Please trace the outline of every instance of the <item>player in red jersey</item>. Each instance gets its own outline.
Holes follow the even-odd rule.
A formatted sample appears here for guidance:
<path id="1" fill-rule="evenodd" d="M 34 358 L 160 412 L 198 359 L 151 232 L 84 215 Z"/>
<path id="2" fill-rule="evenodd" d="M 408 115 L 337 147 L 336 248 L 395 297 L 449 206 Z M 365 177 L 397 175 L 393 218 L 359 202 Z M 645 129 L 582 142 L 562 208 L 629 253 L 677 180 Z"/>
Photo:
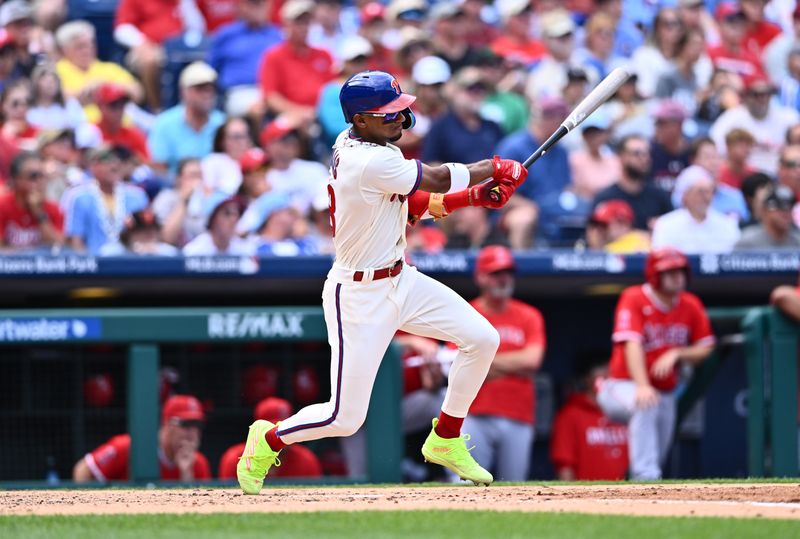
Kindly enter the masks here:
<path id="1" fill-rule="evenodd" d="M 628 467 L 628 431 L 625 425 L 610 421 L 603 413 L 597 403 L 596 381 L 607 375 L 607 369 L 605 365 L 592 367 L 578 382 L 576 389 L 556 416 L 552 429 L 550 447 L 551 460 L 556 470 L 558 479 L 567 481 L 580 480 L 621 480 L 625 478 Z"/>
<path id="2" fill-rule="evenodd" d="M 299 444 L 293 444 L 285 448 L 280 457 L 281 467 L 273 467 L 269 472 L 269 477 L 322 477 L 322 466 L 316 455 L 309 449 Z M 293 411 L 291 404 L 284 399 L 276 397 L 267 397 L 259 402 L 254 411 L 254 420 L 266 420 L 276 424 L 292 415 Z M 239 459 L 245 448 L 245 443 L 240 443 L 227 449 L 219 461 L 218 478 L 224 480 L 237 478 L 236 469 Z"/>
<path id="3" fill-rule="evenodd" d="M 209 464 L 205 456 L 198 450 L 205 417 L 202 405 L 195 397 L 188 395 L 174 395 L 165 402 L 162 411 L 162 425 L 159 431 L 159 451 L 160 479 L 165 480 L 178 480 L 186 482 L 211 479 Z M 129 434 L 122 434 L 114 437 L 78 461 L 73 470 L 73 480 L 77 482 L 102 481 L 125 481 L 129 479 L 129 461 L 131 438 Z"/>
<path id="4" fill-rule="evenodd" d="M 534 438 L 535 399 L 534 374 L 541 364 L 544 354 L 546 341 L 543 317 L 537 309 L 513 298 L 515 264 L 511 251 L 501 245 L 491 245 L 481 249 L 476 261 L 475 280 L 481 293 L 470 304 L 490 322 L 500 335 L 500 344 L 487 376 L 470 408 L 464 427 L 476 447 L 471 451 L 477 462 L 487 469 L 492 469 L 500 480 L 522 481 L 527 479 Z"/>
<path id="5" fill-rule="evenodd" d="M 708 317 L 701 301 L 694 295 L 685 291 L 689 273 L 688 259 L 677 250 L 666 248 L 653 251 L 647 257 L 645 270 L 646 284 L 625 288 L 618 301 L 612 338 L 614 346 L 609 367 L 609 377 L 601 385 L 598 397 L 599 405 L 610 419 L 629 424 L 630 475 L 632 479 L 647 480 L 661 478 L 663 464 L 672 440 L 676 419 L 676 400 L 674 392 L 678 382 L 678 368 L 681 361 L 696 366 L 711 353 L 715 340 Z"/>

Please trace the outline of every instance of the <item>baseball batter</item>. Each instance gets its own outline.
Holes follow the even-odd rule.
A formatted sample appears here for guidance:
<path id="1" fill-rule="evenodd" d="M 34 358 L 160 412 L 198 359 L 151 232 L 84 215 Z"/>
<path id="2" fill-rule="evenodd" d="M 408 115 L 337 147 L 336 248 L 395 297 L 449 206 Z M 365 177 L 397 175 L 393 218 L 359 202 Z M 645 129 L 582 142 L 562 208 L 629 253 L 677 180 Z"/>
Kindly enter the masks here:
<path id="1" fill-rule="evenodd" d="M 612 338 L 614 345 L 609 367 L 609 378 L 601 382 L 597 401 L 610 420 L 629 424 L 630 479 L 641 480 L 661 479 L 663 465 L 674 433 L 676 414 L 676 402 L 674 391 L 678 381 L 678 367 L 680 363 L 699 364 L 709 355 L 715 342 L 708 317 L 700 298 L 685 291 L 689 272 L 688 259 L 675 249 L 666 248 L 651 252 L 646 259 L 645 272 L 647 283 L 624 289 L 618 302 Z"/>
<path id="2" fill-rule="evenodd" d="M 435 168 L 404 157 L 394 144 L 415 122 L 410 107 L 416 97 L 403 93 L 395 77 L 380 71 L 365 71 L 350 77 L 341 88 L 340 101 L 345 118 L 353 126 L 341 133 L 333 147 L 328 192 L 336 257 L 323 289 L 322 298 L 331 351 L 331 397 L 328 402 L 307 406 L 278 425 L 260 419 L 251 425 L 244 450 L 237 467 L 238 482 L 246 494 L 259 494 L 269 467 L 280 464 L 279 451 L 288 444 L 335 436 L 349 436 L 357 431 L 365 419 L 373 383 L 384 352 L 397 330 L 454 343 L 460 348 L 449 374 L 449 383 L 442 410 L 422 448 L 424 457 L 477 484 L 491 484 L 493 477 L 472 459 L 459 429 L 487 373 L 500 341 L 497 331 L 461 297 L 447 287 L 404 264 L 405 230 L 409 217 L 444 216 L 463 205 L 502 207 L 528 174 L 519 162 L 496 158 L 467 165 L 448 162 Z M 489 194 L 497 186 L 497 201 Z"/>

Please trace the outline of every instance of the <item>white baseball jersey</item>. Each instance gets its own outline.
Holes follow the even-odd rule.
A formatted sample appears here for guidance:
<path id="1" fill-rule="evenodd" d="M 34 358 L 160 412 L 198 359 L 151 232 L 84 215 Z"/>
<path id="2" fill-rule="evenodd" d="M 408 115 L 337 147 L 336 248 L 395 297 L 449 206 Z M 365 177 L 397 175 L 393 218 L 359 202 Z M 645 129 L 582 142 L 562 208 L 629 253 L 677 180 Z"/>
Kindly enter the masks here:
<path id="1" fill-rule="evenodd" d="M 422 177 L 421 163 L 417 160 L 407 160 L 396 146 L 389 144 L 383 146 L 363 141 L 351 134 L 349 128 L 339 135 L 333 147 L 328 191 L 337 265 L 353 270 L 376 269 L 389 267 L 404 256 L 406 244 L 405 232 L 408 213 L 406 198 L 418 189 Z"/>

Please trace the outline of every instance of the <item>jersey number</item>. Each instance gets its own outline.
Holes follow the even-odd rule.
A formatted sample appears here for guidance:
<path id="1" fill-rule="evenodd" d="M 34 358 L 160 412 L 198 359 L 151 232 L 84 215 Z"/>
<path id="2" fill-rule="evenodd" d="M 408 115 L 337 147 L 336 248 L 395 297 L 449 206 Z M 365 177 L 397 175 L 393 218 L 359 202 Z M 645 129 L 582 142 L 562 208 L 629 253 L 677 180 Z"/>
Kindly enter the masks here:
<path id="1" fill-rule="evenodd" d="M 332 236 L 335 237 L 336 231 L 335 211 L 336 207 L 335 200 L 335 193 L 333 187 L 329 184 L 327 187 L 329 198 L 329 206 L 330 222 L 332 229 Z"/>

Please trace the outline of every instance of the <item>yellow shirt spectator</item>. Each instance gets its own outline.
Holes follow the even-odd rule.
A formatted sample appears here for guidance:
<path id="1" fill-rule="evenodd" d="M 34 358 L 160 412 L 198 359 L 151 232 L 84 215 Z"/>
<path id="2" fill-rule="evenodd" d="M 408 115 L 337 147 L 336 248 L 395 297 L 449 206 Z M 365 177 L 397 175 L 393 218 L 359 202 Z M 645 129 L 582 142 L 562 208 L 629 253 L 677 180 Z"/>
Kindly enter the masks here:
<path id="1" fill-rule="evenodd" d="M 80 98 L 80 94 L 86 90 L 91 89 L 105 82 L 112 82 L 130 88 L 137 86 L 136 79 L 127 71 L 117 64 L 110 62 L 105 62 L 97 60 L 91 63 L 88 70 L 82 70 L 72 63 L 65 59 L 60 59 L 56 65 L 56 70 L 60 79 L 65 95 Z M 100 112 L 94 104 L 90 103 L 83 108 L 90 123 L 96 123 L 100 118 Z"/>

